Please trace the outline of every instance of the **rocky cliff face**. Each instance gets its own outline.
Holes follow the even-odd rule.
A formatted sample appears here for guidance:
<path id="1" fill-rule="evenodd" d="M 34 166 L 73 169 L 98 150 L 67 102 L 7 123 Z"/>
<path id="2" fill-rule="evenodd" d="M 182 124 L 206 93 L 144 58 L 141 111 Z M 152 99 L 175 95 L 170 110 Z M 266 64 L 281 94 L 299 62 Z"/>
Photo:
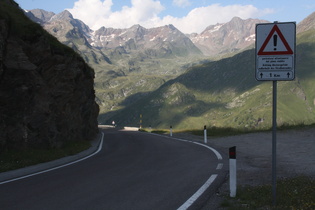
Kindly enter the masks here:
<path id="1" fill-rule="evenodd" d="M 97 119 L 99 109 L 95 101 L 95 95 L 93 86 L 94 78 L 94 71 L 71 49 L 61 44 L 38 25 L 28 19 L 13 1 L 8 0 L 0 2 L 0 150 L 35 147 L 44 147 L 48 148 L 61 146 L 65 141 L 92 140 L 98 132 Z"/>

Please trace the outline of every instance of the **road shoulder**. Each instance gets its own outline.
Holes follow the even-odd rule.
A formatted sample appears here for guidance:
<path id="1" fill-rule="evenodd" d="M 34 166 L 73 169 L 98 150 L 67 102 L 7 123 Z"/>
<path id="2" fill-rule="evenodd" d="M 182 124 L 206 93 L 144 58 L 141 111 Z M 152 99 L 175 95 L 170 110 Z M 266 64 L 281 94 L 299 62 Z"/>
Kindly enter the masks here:
<path id="1" fill-rule="evenodd" d="M 252 186 L 263 185 L 272 183 L 272 132 L 261 132 L 257 133 L 216 138 L 208 137 L 208 145 L 214 147 L 224 155 L 227 155 L 230 147 L 236 146 L 237 172 L 237 184 L 243 186 L 248 185 Z M 295 130 L 279 131 L 277 133 L 277 178 L 282 178 L 295 177 L 301 175 L 312 177 L 315 177 L 315 137 L 314 139 L 315 127 Z M 217 193 L 210 197 L 206 204 L 202 209 L 225 209 L 219 207 L 224 199 L 223 195 L 229 195 L 228 179 L 226 178 L 222 185 L 217 188 Z M 180 133 L 179 134 L 175 133 L 174 136 L 180 138 L 202 142 L 204 137 L 195 135 Z"/>
<path id="2" fill-rule="evenodd" d="M 91 142 L 91 147 L 88 149 L 77 154 L 70 156 L 69 156 L 55 160 L 43 163 L 14 170 L 0 173 L 0 183 L 8 180 L 17 179 L 20 177 L 23 177 L 32 174 L 36 173 L 64 165 L 81 159 L 96 152 L 101 141 L 102 137 L 102 132 L 100 131 L 96 138 L 92 141 Z"/>

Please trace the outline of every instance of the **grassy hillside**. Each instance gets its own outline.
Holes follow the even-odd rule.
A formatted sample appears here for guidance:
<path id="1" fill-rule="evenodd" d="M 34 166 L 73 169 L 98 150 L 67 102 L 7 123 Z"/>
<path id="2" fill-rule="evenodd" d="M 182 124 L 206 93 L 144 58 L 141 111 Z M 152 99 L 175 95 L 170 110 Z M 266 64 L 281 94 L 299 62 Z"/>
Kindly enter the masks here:
<path id="1" fill-rule="evenodd" d="M 188 71 L 175 79 L 168 81 L 156 91 L 151 93 L 126 109 L 119 111 L 110 112 L 101 116 L 103 123 L 108 123 L 113 119 L 121 125 L 139 126 L 140 114 L 142 114 L 143 127 L 147 127 L 150 125 L 157 128 L 168 128 L 171 124 L 175 128 L 181 129 L 188 128 L 202 128 L 204 125 L 222 127 L 251 128 L 268 128 L 271 126 L 272 110 L 272 82 L 268 81 L 264 82 L 259 82 L 255 80 L 255 55 L 254 49 L 250 49 L 234 56 L 217 61 L 195 66 L 187 70 Z M 297 36 L 296 79 L 293 81 L 278 81 L 278 125 L 310 124 L 315 122 L 315 113 L 314 109 L 315 97 L 315 75 L 314 71 L 315 63 L 315 31 L 308 31 Z"/>
<path id="2" fill-rule="evenodd" d="M 110 57 L 113 64 L 100 65 L 91 63 L 91 65 L 95 70 L 96 75 L 95 80 L 95 86 L 98 103 L 101 109 L 100 113 L 104 113 L 113 110 L 118 110 L 136 101 L 141 97 L 145 96 L 149 93 L 156 90 L 167 81 L 175 78 L 187 69 L 187 63 L 191 62 L 191 64 L 198 62 L 202 62 L 199 57 L 187 57 L 183 58 L 179 57 L 175 58 L 166 58 L 160 59 L 137 55 L 136 56 L 128 54 L 122 54 L 120 59 Z"/>

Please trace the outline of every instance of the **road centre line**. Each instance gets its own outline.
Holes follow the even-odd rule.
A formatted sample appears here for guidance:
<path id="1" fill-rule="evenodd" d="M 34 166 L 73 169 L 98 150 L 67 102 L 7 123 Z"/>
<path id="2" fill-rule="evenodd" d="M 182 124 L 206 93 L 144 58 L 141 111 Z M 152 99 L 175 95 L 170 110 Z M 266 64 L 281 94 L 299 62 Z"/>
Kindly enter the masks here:
<path id="1" fill-rule="evenodd" d="M 219 170 L 223 168 L 223 163 L 219 163 L 217 166 L 216 170 Z"/>
<path id="2" fill-rule="evenodd" d="M 52 171 L 58 169 L 74 164 L 80 162 L 89 158 L 95 155 L 101 151 L 103 143 L 104 135 L 103 131 L 102 134 L 101 141 L 99 145 L 97 150 L 93 153 L 87 156 L 77 160 L 58 166 L 52 168 L 37 172 L 23 176 L 16 178 L 8 180 L 1 182 L 0 181 L 0 185 L 15 181 L 23 179 L 37 175 Z"/>

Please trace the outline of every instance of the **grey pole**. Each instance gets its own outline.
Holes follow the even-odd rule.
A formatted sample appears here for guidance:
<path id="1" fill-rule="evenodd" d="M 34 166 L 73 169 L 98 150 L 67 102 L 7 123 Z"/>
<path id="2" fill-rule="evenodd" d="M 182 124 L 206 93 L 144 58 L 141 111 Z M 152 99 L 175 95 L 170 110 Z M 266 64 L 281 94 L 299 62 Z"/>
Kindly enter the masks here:
<path id="1" fill-rule="evenodd" d="M 272 138 L 272 190 L 273 206 L 276 206 L 276 182 L 277 178 L 276 171 L 276 164 L 277 142 L 276 134 L 277 130 L 277 81 L 273 81 L 273 119 Z"/>

